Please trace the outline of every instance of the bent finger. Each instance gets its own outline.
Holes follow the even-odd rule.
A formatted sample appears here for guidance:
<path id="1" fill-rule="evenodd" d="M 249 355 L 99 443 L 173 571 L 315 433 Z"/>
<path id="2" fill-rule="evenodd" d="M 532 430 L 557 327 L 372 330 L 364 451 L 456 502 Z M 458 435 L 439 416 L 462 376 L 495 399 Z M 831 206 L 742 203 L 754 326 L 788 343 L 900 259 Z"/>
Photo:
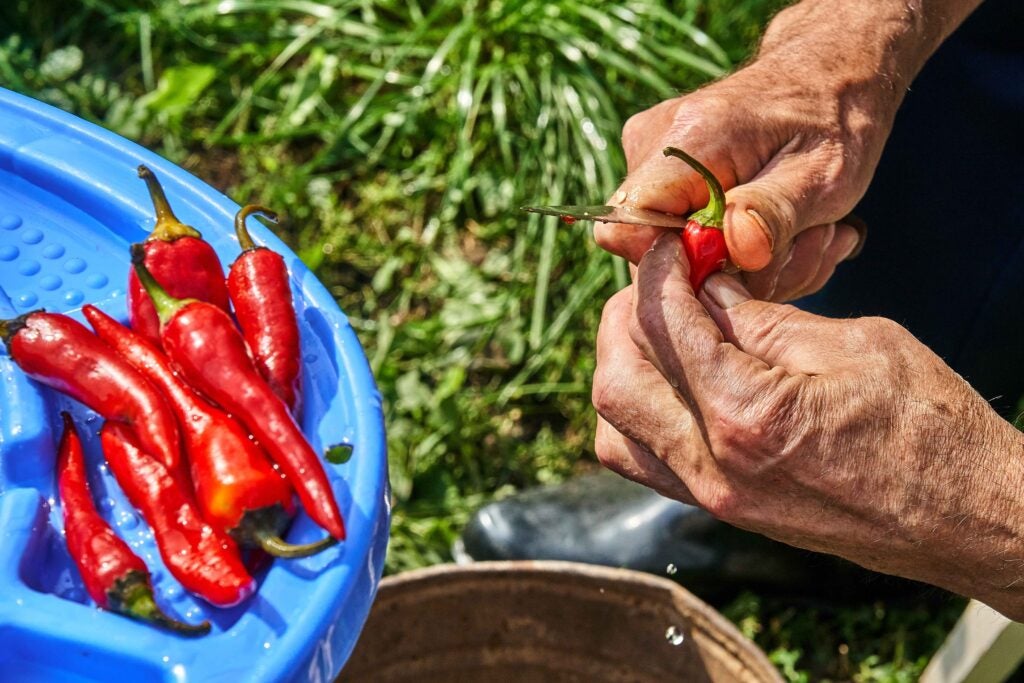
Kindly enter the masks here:
<path id="1" fill-rule="evenodd" d="M 619 475 L 655 490 L 662 495 L 693 505 L 698 504 L 686 484 L 663 462 L 640 445 L 619 432 L 609 422 L 598 416 L 595 444 L 595 452 L 602 465 Z"/>

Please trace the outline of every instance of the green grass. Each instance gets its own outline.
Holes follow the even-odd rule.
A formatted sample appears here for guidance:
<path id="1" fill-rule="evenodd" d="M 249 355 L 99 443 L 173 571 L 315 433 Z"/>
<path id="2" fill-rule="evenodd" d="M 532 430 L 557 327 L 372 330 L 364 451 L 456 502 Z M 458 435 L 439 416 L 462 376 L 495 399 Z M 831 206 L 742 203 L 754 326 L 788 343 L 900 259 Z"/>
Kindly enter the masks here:
<path id="1" fill-rule="evenodd" d="M 524 203 L 598 200 L 610 193 L 625 173 L 617 138 L 628 115 L 727 72 L 747 56 L 762 26 L 782 0 L 477 1 L 289 0 L 84 0 L 72 10 L 60 0 L 9 0 L 0 12 L 0 83 L 83 116 L 149 146 L 241 201 L 257 200 L 288 213 L 280 232 L 335 295 L 361 337 L 384 397 L 395 508 L 387 568 L 391 572 L 449 560 L 449 546 L 479 504 L 523 488 L 562 479 L 594 464 L 589 394 L 595 333 L 603 301 L 627 280 L 625 265 L 595 247 L 585 227 L 568 228 L 516 211 Z M 923 608 L 864 606 L 804 610 L 746 595 L 725 608 L 792 679 L 910 680 L 940 641 L 958 605 L 940 600 Z M 939 626 L 917 635 L 931 608 L 938 610 Z"/>

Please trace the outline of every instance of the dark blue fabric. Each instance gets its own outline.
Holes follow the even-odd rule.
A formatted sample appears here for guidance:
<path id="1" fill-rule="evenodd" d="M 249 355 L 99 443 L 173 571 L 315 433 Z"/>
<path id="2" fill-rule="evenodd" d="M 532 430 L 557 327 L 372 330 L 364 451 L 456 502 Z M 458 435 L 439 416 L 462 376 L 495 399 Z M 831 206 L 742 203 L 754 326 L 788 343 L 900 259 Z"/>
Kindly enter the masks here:
<path id="1" fill-rule="evenodd" d="M 869 190 L 856 211 L 869 225 L 868 239 L 860 258 L 842 265 L 823 291 L 798 303 L 803 308 L 834 317 L 880 315 L 899 321 L 956 369 L 1007 416 L 1024 393 L 1024 37 L 1024 3 L 1020 0 L 987 0 L 936 53 L 913 84 L 896 119 L 894 129 Z"/>

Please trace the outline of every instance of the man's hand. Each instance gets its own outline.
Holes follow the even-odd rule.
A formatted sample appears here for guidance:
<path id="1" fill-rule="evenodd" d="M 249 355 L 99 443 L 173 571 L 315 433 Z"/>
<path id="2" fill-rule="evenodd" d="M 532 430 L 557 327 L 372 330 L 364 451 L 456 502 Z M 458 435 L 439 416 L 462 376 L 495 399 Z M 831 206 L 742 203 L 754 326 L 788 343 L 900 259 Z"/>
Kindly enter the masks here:
<path id="1" fill-rule="evenodd" d="M 805 0 L 780 13 L 767 30 L 756 60 L 740 71 L 695 93 L 661 103 L 630 118 L 622 133 L 629 174 L 610 202 L 684 214 L 706 205 L 708 195 L 701 179 L 677 160 L 661 155 L 666 146 L 680 147 L 708 166 L 728 190 L 724 232 L 732 261 L 743 270 L 746 287 L 758 298 L 777 301 L 791 300 L 818 290 L 832 274 L 836 264 L 854 253 L 863 238 L 863 228 L 846 217 L 867 189 L 906 88 L 933 49 L 981 0 L 934 0 L 925 10 L 909 8 L 905 0 Z M 599 245 L 636 263 L 661 230 L 598 223 L 594 234 Z"/>
<path id="2" fill-rule="evenodd" d="M 665 234 L 640 261 L 634 284 L 608 301 L 600 328 L 593 401 L 601 417 L 596 444 L 597 455 L 606 466 L 677 499 L 698 504 L 722 520 L 797 546 L 836 554 L 873 569 L 928 582 L 984 601 L 1013 618 L 1024 618 L 1024 440 L 971 387 L 899 325 L 881 318 L 834 320 L 811 315 L 789 306 L 754 300 L 732 276 L 711 276 L 698 301 L 688 283 L 688 266 L 677 234 Z"/>

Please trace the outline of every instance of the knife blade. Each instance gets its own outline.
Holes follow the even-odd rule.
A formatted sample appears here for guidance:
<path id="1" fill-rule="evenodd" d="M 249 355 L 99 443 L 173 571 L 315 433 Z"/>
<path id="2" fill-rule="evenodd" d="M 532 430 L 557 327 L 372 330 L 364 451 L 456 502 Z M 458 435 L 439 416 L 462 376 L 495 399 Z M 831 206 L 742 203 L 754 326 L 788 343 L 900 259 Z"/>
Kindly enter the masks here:
<path id="1" fill-rule="evenodd" d="M 566 205 L 562 206 L 523 206 L 522 210 L 534 213 L 557 216 L 567 223 L 583 220 L 610 223 L 618 223 L 677 229 L 684 229 L 688 221 L 686 217 L 653 210 L 619 206 L 597 205 Z"/>

